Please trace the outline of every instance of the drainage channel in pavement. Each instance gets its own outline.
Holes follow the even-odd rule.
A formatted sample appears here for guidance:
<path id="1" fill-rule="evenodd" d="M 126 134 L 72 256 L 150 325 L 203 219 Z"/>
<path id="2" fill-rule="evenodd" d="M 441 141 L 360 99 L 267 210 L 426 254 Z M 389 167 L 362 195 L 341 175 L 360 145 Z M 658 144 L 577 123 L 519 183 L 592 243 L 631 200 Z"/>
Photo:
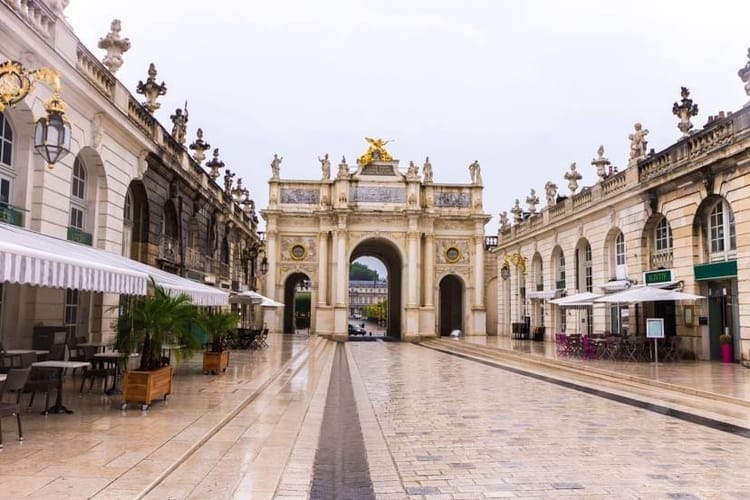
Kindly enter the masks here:
<path id="1" fill-rule="evenodd" d="M 310 499 L 352 498 L 367 500 L 375 498 L 372 485 L 364 442 L 356 405 L 344 344 L 338 342 L 333 363 L 318 447 L 315 458 Z"/>

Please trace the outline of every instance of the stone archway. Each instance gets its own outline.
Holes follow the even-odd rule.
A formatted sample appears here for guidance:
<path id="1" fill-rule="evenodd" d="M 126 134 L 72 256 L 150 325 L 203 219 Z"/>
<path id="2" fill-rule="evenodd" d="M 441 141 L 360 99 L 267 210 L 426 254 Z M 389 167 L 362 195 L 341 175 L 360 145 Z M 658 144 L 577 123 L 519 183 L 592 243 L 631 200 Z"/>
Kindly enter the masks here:
<path id="1" fill-rule="evenodd" d="M 384 263 L 388 273 L 387 284 L 388 288 L 387 301 L 387 318 L 385 336 L 392 338 L 401 339 L 403 302 L 402 283 L 403 285 L 402 274 L 403 262 L 398 248 L 387 239 L 376 237 L 367 239 L 357 244 L 350 256 L 350 263 L 358 258 L 367 256 L 376 257 Z"/>
<path id="2" fill-rule="evenodd" d="M 298 292 L 306 293 L 311 290 L 311 284 L 310 277 L 304 273 L 296 272 L 286 278 L 284 285 L 284 298 L 283 325 L 283 333 L 295 333 L 295 329 L 301 329 L 310 328 L 311 315 L 312 295 L 310 298 L 307 310 L 300 312 L 297 302 Z"/>
<path id="3" fill-rule="evenodd" d="M 340 341 L 347 341 L 350 315 L 349 278 L 351 261 L 359 257 L 370 255 L 382 260 L 388 267 L 389 296 L 388 335 L 403 341 L 417 341 L 439 335 L 439 277 L 449 275 L 458 276 L 459 304 L 456 321 L 466 335 L 486 335 L 484 225 L 491 219 L 482 209 L 482 185 L 478 175 L 473 176 L 469 184 L 434 184 L 431 165 L 427 158 L 421 170 L 411 161 L 406 169 L 399 169 L 399 161 L 382 154 L 377 159 L 370 150 L 351 166 L 342 157 L 335 178 L 331 178 L 330 162 L 321 159 L 322 176 L 314 180 L 282 179 L 277 162 L 269 183 L 269 206 L 260 213 L 266 221 L 266 252 L 269 272 L 265 276 L 262 292 L 275 300 L 282 301 L 288 294 L 287 277 L 300 272 L 312 281 L 311 332 Z M 269 326 L 272 332 L 288 331 L 279 314 Z"/>
<path id="4" fill-rule="evenodd" d="M 447 275 L 441 279 L 439 287 L 439 329 L 441 336 L 449 335 L 454 330 L 459 330 L 464 331 L 463 320 L 463 284 L 460 278 L 454 275 Z"/>

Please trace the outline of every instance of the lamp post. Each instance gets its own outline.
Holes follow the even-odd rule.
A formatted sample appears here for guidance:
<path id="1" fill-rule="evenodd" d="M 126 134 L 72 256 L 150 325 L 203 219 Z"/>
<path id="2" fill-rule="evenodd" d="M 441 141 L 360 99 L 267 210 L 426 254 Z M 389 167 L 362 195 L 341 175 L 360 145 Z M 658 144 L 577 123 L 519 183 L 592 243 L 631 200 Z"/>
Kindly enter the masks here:
<path id="1" fill-rule="evenodd" d="M 510 302 L 511 298 L 510 285 L 509 281 L 510 275 L 510 267 L 506 261 L 501 267 L 500 271 L 500 275 L 504 283 L 503 291 L 504 289 L 504 305 L 503 312 L 506 335 L 510 332 L 511 326 L 510 316 L 511 314 L 511 306 Z"/>
<path id="2" fill-rule="evenodd" d="M 71 146 L 71 126 L 65 116 L 65 110 L 66 106 L 60 95 L 60 76 L 58 72 L 52 69 L 44 67 L 34 70 L 27 70 L 21 63 L 10 60 L 0 64 L 0 112 L 24 99 L 34 88 L 34 84 L 42 79 L 54 88 L 52 97 L 45 102 L 46 117 L 42 117 L 36 122 L 34 138 L 34 149 L 45 159 L 49 168 L 53 168 L 54 164 L 70 152 Z"/>

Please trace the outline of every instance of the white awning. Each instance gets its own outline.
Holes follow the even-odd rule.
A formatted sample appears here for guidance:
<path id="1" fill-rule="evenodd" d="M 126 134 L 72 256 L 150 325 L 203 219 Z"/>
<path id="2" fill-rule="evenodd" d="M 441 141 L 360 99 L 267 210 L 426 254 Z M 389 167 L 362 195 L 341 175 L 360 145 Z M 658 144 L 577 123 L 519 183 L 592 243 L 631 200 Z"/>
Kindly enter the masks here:
<path id="1" fill-rule="evenodd" d="M 664 301 L 674 301 L 693 300 L 705 298 L 703 296 L 671 290 L 667 290 L 650 286 L 639 286 L 617 293 L 604 296 L 594 300 L 594 302 L 619 303 L 634 303 Z"/>
<path id="2" fill-rule="evenodd" d="M 607 292 L 612 292 L 621 291 L 626 289 L 633 285 L 630 280 L 612 280 L 598 286 Z"/>
<path id="3" fill-rule="evenodd" d="M 247 304 L 261 305 L 262 307 L 279 308 L 284 307 L 284 304 L 276 301 L 257 292 L 249 290 L 231 296 L 229 299 L 229 303 Z"/>
<path id="4" fill-rule="evenodd" d="M 0 222 L 0 281 L 26 285 L 59 288 L 68 288 L 89 291 L 130 295 L 146 295 L 150 276 L 160 285 L 168 289 L 189 295 L 196 305 L 224 305 L 228 303 L 228 292 L 201 284 L 110 252 L 6 224 Z"/>
<path id="5" fill-rule="evenodd" d="M 557 296 L 558 290 L 544 290 L 542 291 L 535 291 L 527 292 L 526 297 L 532 300 L 536 299 L 537 300 L 548 300 L 553 298 Z"/>
<path id="6" fill-rule="evenodd" d="M 558 306 L 571 308 L 580 307 L 588 307 L 593 305 L 593 300 L 601 296 L 602 295 L 595 294 L 591 292 L 584 292 L 556 299 L 550 300 L 549 302 Z"/>

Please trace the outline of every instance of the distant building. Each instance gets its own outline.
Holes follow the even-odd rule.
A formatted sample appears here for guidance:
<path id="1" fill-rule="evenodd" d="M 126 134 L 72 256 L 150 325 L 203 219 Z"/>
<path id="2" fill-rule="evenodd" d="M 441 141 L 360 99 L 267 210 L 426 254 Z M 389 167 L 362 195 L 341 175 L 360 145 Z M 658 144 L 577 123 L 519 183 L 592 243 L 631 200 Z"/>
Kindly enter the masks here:
<path id="1" fill-rule="evenodd" d="M 369 305 L 375 304 L 387 300 L 388 288 L 387 281 L 383 280 L 372 281 L 354 280 L 350 280 L 349 285 L 349 303 L 350 317 L 359 318 L 364 315 L 364 308 Z"/>

